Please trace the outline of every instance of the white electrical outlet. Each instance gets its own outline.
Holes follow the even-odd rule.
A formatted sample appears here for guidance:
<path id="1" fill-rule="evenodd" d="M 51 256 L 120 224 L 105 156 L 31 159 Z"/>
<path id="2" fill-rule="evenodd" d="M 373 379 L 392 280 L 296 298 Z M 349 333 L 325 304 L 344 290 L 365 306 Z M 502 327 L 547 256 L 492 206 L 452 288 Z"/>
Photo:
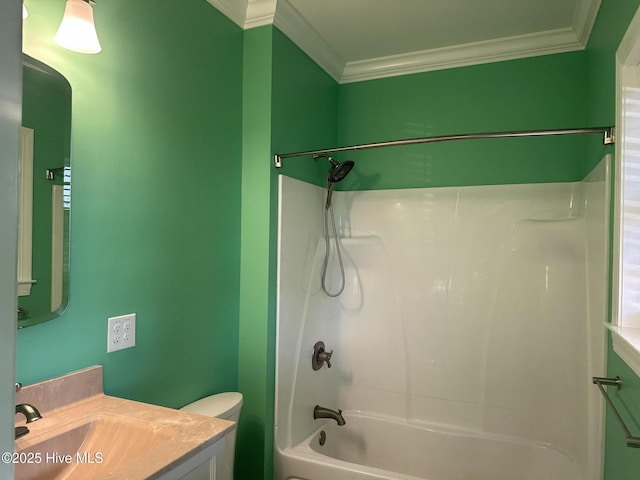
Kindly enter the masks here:
<path id="1" fill-rule="evenodd" d="M 108 319 L 107 353 L 128 348 L 135 346 L 135 333 L 136 313 L 107 318 Z"/>

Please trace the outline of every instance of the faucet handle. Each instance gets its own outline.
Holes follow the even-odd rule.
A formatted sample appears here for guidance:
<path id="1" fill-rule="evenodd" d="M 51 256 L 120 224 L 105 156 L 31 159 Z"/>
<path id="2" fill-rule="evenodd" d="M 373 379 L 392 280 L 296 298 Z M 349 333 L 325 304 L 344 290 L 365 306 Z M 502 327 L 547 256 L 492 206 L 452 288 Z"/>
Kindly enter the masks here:
<path id="1" fill-rule="evenodd" d="M 326 362 L 328 368 L 331 368 L 331 364 L 330 360 L 332 356 L 333 352 L 333 349 L 329 352 L 323 351 L 318 354 L 318 359 L 322 362 Z"/>
<path id="2" fill-rule="evenodd" d="M 320 341 L 314 345 L 312 359 L 312 366 L 313 370 L 319 370 L 326 361 L 328 368 L 331 368 L 331 364 L 330 360 L 334 351 L 332 350 L 329 352 L 326 351 L 324 342 Z"/>
<path id="3" fill-rule="evenodd" d="M 15 385 L 15 392 L 17 392 L 21 390 L 22 386 L 23 385 L 19 382 L 16 382 Z"/>

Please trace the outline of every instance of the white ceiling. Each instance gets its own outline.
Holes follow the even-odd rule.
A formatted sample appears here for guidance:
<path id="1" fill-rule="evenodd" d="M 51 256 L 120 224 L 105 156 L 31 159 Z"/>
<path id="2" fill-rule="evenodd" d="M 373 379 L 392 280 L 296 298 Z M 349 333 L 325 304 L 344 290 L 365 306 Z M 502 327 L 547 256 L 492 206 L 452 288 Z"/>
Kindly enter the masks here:
<path id="1" fill-rule="evenodd" d="M 332 76 L 341 83 L 546 54 L 578 50 L 585 47 L 602 0 L 294 0 L 207 0 L 243 29 L 273 23 Z"/>

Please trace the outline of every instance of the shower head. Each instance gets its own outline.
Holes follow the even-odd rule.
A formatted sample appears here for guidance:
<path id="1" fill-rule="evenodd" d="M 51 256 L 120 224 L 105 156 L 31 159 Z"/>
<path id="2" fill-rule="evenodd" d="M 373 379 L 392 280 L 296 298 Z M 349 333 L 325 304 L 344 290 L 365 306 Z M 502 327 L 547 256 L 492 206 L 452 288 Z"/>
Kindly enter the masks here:
<path id="1" fill-rule="evenodd" d="M 354 161 L 347 161 L 340 163 L 335 162 L 332 158 L 330 160 L 333 166 L 328 173 L 328 181 L 331 183 L 336 183 L 344 179 L 348 174 L 354 166 Z"/>
<path id="2" fill-rule="evenodd" d="M 328 183 L 336 183 L 344 179 L 348 174 L 354 166 L 354 161 L 336 162 L 332 157 L 323 154 L 314 156 L 314 160 L 317 160 L 321 158 L 327 159 L 331 163 L 332 167 L 329 169 L 327 177 Z"/>
<path id="3" fill-rule="evenodd" d="M 353 161 L 346 161 L 339 163 L 329 156 L 323 154 L 321 155 L 317 155 L 313 157 L 316 161 L 321 158 L 327 159 L 332 165 L 327 174 L 327 193 L 326 210 L 331 206 L 331 199 L 335 183 L 342 181 L 345 178 L 355 165 Z"/>

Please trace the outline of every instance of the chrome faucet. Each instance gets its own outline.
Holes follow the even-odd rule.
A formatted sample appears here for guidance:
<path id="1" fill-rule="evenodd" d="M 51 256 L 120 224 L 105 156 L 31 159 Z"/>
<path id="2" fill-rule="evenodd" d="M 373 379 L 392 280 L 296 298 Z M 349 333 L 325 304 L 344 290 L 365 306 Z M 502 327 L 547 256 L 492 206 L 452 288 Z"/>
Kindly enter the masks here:
<path id="1" fill-rule="evenodd" d="M 22 403 L 15 406 L 15 414 L 22 413 L 26 418 L 26 423 L 30 423 L 42 419 L 42 415 L 40 413 L 33 405 Z M 25 435 L 29 432 L 28 428 L 24 426 L 15 427 L 15 440 Z M 20 390 L 22 386 L 20 383 L 16 383 L 16 392 Z"/>
<path id="2" fill-rule="evenodd" d="M 337 422 L 338 426 L 342 426 L 347 423 L 342 415 L 342 410 L 337 411 L 316 405 L 314 409 L 314 413 L 313 415 L 314 419 L 325 418 L 333 419 Z"/>
<path id="3" fill-rule="evenodd" d="M 30 423 L 42 419 L 42 417 L 38 410 L 32 405 L 23 403 L 16 405 L 15 410 L 16 414 L 21 413 L 26 417 L 26 423 Z"/>
<path id="4" fill-rule="evenodd" d="M 26 423 L 30 423 L 41 419 L 42 417 L 38 410 L 32 405 L 23 403 L 16 405 L 15 410 L 16 414 L 21 413 L 26 417 Z M 29 429 L 25 426 L 16 426 L 15 429 L 15 440 L 29 433 Z"/>

